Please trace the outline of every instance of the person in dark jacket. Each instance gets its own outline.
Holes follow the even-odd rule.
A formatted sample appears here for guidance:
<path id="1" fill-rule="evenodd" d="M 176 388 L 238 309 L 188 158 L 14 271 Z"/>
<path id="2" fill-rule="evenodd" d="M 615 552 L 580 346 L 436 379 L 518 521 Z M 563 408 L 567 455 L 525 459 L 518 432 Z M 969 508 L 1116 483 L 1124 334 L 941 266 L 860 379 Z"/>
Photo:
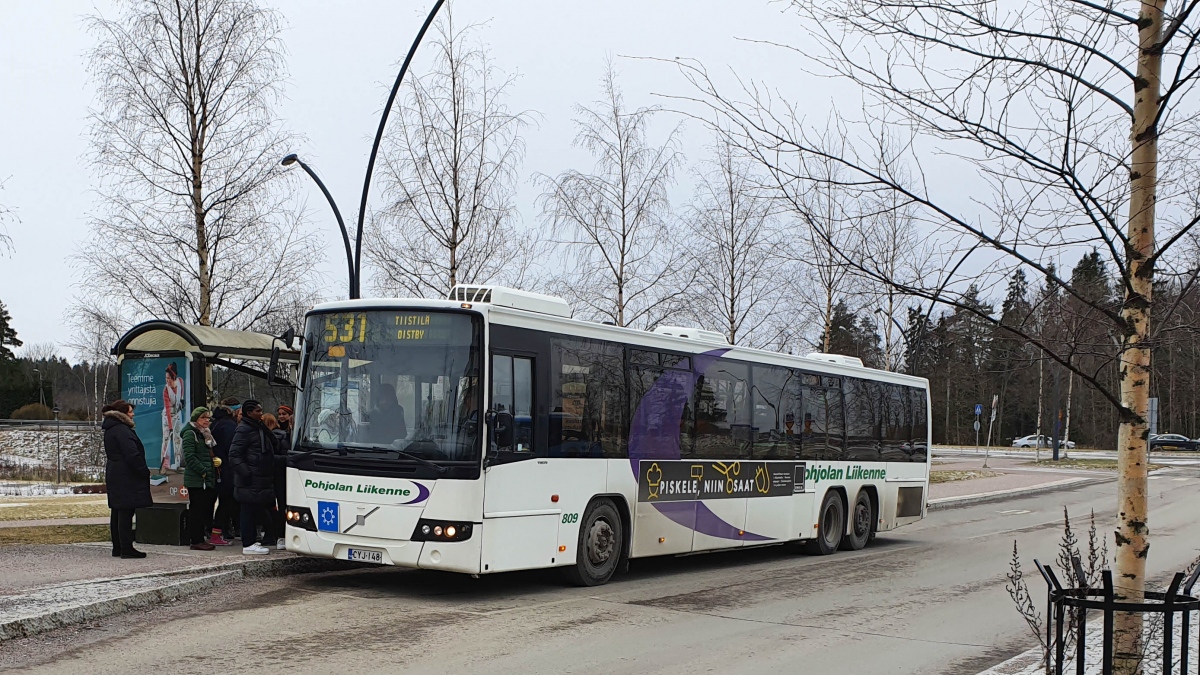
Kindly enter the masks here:
<path id="1" fill-rule="evenodd" d="M 269 549 L 258 543 L 257 526 L 261 522 L 265 530 L 264 541 L 272 541 L 273 522 L 269 512 L 274 506 L 274 482 L 276 457 L 274 436 L 262 421 L 263 409 L 257 401 L 247 400 L 242 405 L 242 419 L 237 428 L 230 449 L 230 461 L 234 482 L 234 495 L 241 507 L 241 537 L 244 555 L 260 555 L 268 553 Z"/>
<path id="2" fill-rule="evenodd" d="M 290 450 L 290 438 L 288 434 L 283 428 L 278 418 L 270 414 L 263 414 L 262 420 L 267 428 L 272 432 L 275 441 L 276 455 L 274 482 L 275 499 L 274 524 L 278 538 L 276 544 L 277 550 L 285 550 L 285 541 L 283 537 L 285 529 L 284 514 L 287 508 L 286 487 L 286 456 Z"/>
<path id="3" fill-rule="evenodd" d="M 234 482 L 229 468 L 229 451 L 239 421 L 239 399 L 232 397 L 224 398 L 213 410 L 213 421 L 210 431 L 216 443 L 213 449 L 213 455 L 223 463 L 217 473 L 217 492 L 219 500 L 213 525 L 213 535 L 209 541 L 215 545 L 231 545 L 236 535 L 236 529 L 239 519 L 239 507 L 234 496 Z"/>
<path id="4" fill-rule="evenodd" d="M 103 438 L 106 457 L 106 479 L 108 504 L 111 511 L 110 522 L 110 532 L 113 546 L 112 555 L 123 559 L 144 558 L 146 553 L 134 549 L 133 526 L 134 511 L 138 508 L 150 507 L 153 503 L 150 491 L 150 472 L 146 462 L 144 445 L 134 431 L 133 406 L 124 400 L 116 400 L 103 408 Z"/>
<path id="5" fill-rule="evenodd" d="M 207 407 L 197 407 L 192 411 L 189 424 L 185 425 L 180 434 L 183 453 L 184 485 L 187 489 L 189 504 L 187 519 L 191 548 L 197 550 L 213 550 L 215 545 L 206 540 L 212 524 L 213 510 L 217 494 L 217 470 L 220 460 L 214 457 L 212 448 L 217 444 L 210 431 L 212 413 Z"/>

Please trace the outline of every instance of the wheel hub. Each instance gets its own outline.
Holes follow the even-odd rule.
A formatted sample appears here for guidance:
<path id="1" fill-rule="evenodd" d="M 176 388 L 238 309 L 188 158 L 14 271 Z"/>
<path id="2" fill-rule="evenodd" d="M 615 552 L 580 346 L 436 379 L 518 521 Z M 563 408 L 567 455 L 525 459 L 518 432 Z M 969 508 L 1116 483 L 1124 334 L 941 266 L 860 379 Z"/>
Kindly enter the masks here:
<path id="1" fill-rule="evenodd" d="M 870 529 L 871 523 L 870 509 L 865 504 L 859 504 L 856 509 L 855 516 L 855 531 L 857 535 L 864 535 L 868 533 Z"/>
<path id="2" fill-rule="evenodd" d="M 615 548 L 615 534 L 609 523 L 604 520 L 596 520 L 589 529 L 587 550 L 589 561 L 595 565 L 601 565 L 608 561 L 612 555 Z"/>

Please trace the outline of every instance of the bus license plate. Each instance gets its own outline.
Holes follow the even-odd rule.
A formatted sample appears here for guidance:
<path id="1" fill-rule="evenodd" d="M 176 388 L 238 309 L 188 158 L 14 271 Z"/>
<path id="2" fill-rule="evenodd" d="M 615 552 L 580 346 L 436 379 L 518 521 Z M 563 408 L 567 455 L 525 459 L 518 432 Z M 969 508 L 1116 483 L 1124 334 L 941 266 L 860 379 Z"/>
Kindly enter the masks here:
<path id="1" fill-rule="evenodd" d="M 382 551 L 359 549 L 348 549 L 348 560 L 380 564 L 382 564 Z"/>

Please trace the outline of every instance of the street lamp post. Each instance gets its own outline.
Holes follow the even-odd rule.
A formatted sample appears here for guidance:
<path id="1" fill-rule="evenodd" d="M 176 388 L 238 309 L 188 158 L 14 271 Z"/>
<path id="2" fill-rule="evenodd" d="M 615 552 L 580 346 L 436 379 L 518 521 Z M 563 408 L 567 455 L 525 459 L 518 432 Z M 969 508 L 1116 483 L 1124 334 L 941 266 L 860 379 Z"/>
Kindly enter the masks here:
<path id="1" fill-rule="evenodd" d="M 341 228 L 346 247 L 350 270 L 350 299 L 357 299 L 361 297 L 361 246 L 363 235 L 365 213 L 373 171 L 382 137 L 386 128 L 386 124 L 401 84 L 418 47 L 445 0 L 437 0 L 415 38 L 397 76 L 383 110 L 369 159 L 362 192 L 352 256 L 350 252 L 350 240 L 339 211 L 331 195 L 313 171 L 293 153 L 285 157 L 281 162 L 285 167 L 297 162 L 319 186 L 333 210 Z"/>
<path id="2" fill-rule="evenodd" d="M 61 428 L 59 416 L 60 410 L 56 404 L 53 409 L 56 425 L 56 485 L 61 485 Z"/>
<path id="3" fill-rule="evenodd" d="M 286 166 L 296 163 L 306 172 L 319 187 L 333 211 L 342 235 L 347 259 L 349 291 L 349 296 L 352 300 L 359 297 L 357 291 L 358 287 L 355 261 L 351 249 L 350 238 L 340 211 L 328 189 L 313 170 L 304 161 L 300 160 L 297 154 L 293 153 L 284 157 L 281 161 L 281 165 Z"/>
<path id="4" fill-rule="evenodd" d="M 39 401 L 40 405 L 45 406 L 44 395 L 44 387 L 43 374 L 39 368 L 34 368 L 33 371 L 38 377 L 39 383 Z"/>

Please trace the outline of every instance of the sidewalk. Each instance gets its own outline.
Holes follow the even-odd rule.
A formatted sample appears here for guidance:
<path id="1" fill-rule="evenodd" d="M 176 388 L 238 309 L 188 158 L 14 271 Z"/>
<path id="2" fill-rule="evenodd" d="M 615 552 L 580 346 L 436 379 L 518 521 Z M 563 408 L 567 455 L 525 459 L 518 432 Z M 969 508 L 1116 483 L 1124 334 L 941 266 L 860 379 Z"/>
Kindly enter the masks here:
<path id="1" fill-rule="evenodd" d="M 112 557 L 110 542 L 84 544 L 5 546 L 0 557 L 0 642 L 171 600 L 247 577 L 280 575 L 353 568 L 359 565 L 342 561 L 306 558 L 284 551 L 271 550 L 270 554 L 262 556 L 244 556 L 239 545 L 220 547 L 212 552 L 193 551 L 187 547 L 138 544 L 138 548 L 148 553 L 147 558 L 131 560 Z"/>

